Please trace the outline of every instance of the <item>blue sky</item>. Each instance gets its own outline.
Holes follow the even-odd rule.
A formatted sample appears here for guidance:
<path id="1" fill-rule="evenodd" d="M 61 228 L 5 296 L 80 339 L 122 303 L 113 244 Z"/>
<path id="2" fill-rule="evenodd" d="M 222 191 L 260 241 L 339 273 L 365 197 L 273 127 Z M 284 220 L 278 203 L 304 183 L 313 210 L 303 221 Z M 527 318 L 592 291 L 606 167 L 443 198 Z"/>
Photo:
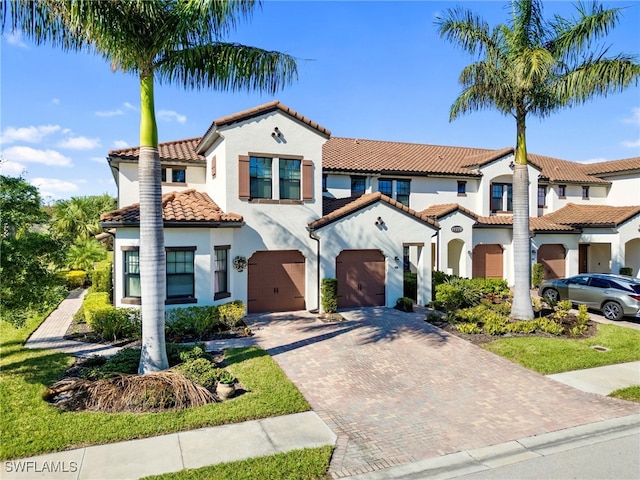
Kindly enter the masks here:
<path id="1" fill-rule="evenodd" d="M 332 131 L 333 136 L 490 148 L 515 146 L 515 121 L 492 111 L 476 112 L 449 123 L 449 107 L 461 91 L 457 81 L 459 73 L 472 59 L 437 36 L 434 18 L 445 9 L 460 5 L 473 9 L 492 24 L 508 21 L 504 1 L 440 2 L 352 2 L 266 1 L 250 22 L 242 25 L 228 40 L 288 53 L 299 59 L 299 81 L 274 96 L 262 94 L 186 91 L 177 86 L 156 86 L 156 104 L 161 142 L 203 135 L 212 120 L 271 100 L 275 98 Z M 78 196 L 117 192 L 105 158 L 109 150 L 139 144 L 138 78 L 111 71 L 109 65 L 99 57 L 35 46 L 18 34 L 1 38 L 1 125 L 2 173 L 12 175 L 23 173 L 27 180 L 38 186 L 45 201 Z M 634 86 L 624 91 L 542 120 L 528 119 L 528 151 L 573 161 L 590 162 L 640 156 L 640 87 Z M 631 0 L 604 2 L 607 7 L 626 7 L 621 24 L 608 36 L 604 44 L 612 46 L 610 52 L 640 55 L 640 1 Z M 573 8 L 570 2 L 549 1 L 545 3 L 545 14 L 572 15 Z"/>

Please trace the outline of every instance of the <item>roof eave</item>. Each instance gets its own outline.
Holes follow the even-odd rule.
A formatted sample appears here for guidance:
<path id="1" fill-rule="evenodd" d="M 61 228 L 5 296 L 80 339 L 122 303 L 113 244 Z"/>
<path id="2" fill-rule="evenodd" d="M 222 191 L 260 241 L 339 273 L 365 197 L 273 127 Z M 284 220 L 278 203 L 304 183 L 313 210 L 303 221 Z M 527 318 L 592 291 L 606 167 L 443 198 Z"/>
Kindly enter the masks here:
<path id="1" fill-rule="evenodd" d="M 245 225 L 245 221 L 222 221 L 224 222 L 216 221 L 164 221 L 162 225 L 166 228 L 184 227 L 182 228 L 239 228 Z M 135 228 L 140 228 L 140 222 L 110 221 L 101 221 L 100 225 L 103 229 L 110 228 L 126 227 Z"/>

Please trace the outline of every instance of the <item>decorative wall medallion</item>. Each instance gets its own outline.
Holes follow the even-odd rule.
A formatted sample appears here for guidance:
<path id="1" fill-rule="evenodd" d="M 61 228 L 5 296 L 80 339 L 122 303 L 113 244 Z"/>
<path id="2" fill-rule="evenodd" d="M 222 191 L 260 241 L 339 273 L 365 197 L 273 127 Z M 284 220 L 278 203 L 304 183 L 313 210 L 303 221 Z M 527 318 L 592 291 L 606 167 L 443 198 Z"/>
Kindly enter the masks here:
<path id="1" fill-rule="evenodd" d="M 241 272 L 247 267 L 247 261 L 246 257 L 240 256 L 236 256 L 233 260 L 233 266 L 236 271 Z"/>

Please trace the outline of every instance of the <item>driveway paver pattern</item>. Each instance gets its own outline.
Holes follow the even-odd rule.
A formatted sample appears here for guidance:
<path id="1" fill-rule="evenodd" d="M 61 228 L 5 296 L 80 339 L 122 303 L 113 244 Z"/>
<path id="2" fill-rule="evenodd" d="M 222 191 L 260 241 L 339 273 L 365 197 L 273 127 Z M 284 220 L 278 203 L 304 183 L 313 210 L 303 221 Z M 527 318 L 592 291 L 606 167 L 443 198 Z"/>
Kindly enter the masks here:
<path id="1" fill-rule="evenodd" d="M 579 391 L 535 373 L 426 323 L 424 308 L 410 314 L 384 308 L 369 308 L 342 312 L 347 321 L 326 324 L 307 312 L 250 315 L 247 319 L 260 346 L 268 351 L 305 396 L 315 411 L 339 437 L 330 467 L 332 477 L 337 478 L 384 469 L 391 466 L 500 443 L 640 412 L 640 407 L 631 403 Z"/>

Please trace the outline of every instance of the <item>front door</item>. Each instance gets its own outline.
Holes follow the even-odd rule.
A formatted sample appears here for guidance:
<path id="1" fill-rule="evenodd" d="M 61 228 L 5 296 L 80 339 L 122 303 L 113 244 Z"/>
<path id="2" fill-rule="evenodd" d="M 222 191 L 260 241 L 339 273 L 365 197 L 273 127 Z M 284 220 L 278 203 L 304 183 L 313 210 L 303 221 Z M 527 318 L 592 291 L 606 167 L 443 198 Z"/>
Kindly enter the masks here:
<path id="1" fill-rule="evenodd" d="M 589 244 L 579 244 L 579 269 L 578 273 L 588 273 L 588 250 Z"/>

